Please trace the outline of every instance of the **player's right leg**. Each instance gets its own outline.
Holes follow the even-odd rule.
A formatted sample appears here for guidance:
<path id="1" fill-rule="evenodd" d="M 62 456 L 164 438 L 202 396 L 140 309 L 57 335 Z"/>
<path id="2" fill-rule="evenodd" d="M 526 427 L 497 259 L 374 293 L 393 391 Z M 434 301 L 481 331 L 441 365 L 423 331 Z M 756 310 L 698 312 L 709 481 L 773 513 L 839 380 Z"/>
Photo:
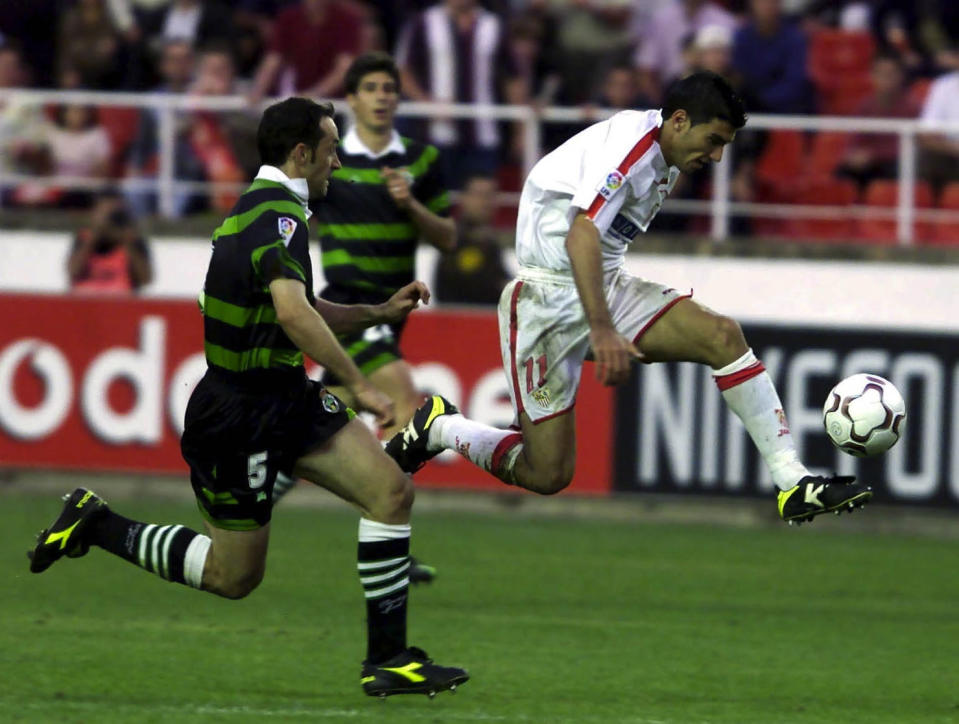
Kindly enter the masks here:
<path id="1" fill-rule="evenodd" d="M 367 695 L 378 696 L 405 693 L 434 694 L 438 691 L 454 689 L 469 678 L 463 669 L 436 665 L 421 649 L 407 646 L 406 633 L 410 559 L 409 554 L 411 528 L 409 522 L 413 498 L 413 483 L 385 453 L 377 440 L 363 423 L 354 419 L 329 438 L 300 457 L 294 466 L 293 473 L 318 484 L 357 506 L 362 513 L 358 533 L 358 571 L 366 599 L 368 634 L 367 654 L 362 668 L 361 683 Z"/>
<path id="2" fill-rule="evenodd" d="M 857 482 L 851 477 L 828 477 L 813 475 L 800 461 L 787 422 L 782 403 L 769 375 L 748 346 L 738 323 L 689 299 L 681 299 L 650 324 L 638 332 L 635 342 L 648 361 L 692 361 L 709 365 L 725 402 L 741 420 L 769 469 L 774 483 L 779 488 L 778 503 L 780 517 L 791 524 L 811 520 L 817 515 L 828 512 L 850 511 L 865 504 L 873 496 L 870 486 Z M 649 286 L 648 282 L 632 279 L 627 282 L 636 287 Z"/>

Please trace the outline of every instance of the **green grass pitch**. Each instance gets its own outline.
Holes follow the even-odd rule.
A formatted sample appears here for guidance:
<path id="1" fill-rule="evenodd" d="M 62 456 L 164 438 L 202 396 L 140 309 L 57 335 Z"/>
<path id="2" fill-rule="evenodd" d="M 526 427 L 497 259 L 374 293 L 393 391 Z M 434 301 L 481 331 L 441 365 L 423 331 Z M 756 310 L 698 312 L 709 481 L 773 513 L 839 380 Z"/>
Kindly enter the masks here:
<path id="1" fill-rule="evenodd" d="M 367 699 L 359 688 L 359 666 L 364 653 L 363 603 L 354 568 L 356 517 L 350 510 L 282 507 L 275 511 L 267 580 L 245 601 L 229 601 L 167 583 L 95 549 L 83 560 L 64 560 L 42 575 L 29 574 L 24 553 L 34 535 L 59 509 L 56 497 L 0 497 L 2 540 L 0 609 L 0 722 L 415 722 L 710 724 L 959 722 L 959 581 L 955 541 L 845 532 L 841 520 L 825 520 L 797 531 L 786 527 L 759 529 L 544 518 L 508 511 L 498 514 L 423 512 L 415 518 L 413 551 L 440 569 L 436 583 L 412 591 L 410 639 L 442 662 L 467 666 L 473 678 L 454 695 Z M 197 511 L 189 504 L 137 502 L 117 505 L 122 513 L 148 521 L 200 524 Z"/>

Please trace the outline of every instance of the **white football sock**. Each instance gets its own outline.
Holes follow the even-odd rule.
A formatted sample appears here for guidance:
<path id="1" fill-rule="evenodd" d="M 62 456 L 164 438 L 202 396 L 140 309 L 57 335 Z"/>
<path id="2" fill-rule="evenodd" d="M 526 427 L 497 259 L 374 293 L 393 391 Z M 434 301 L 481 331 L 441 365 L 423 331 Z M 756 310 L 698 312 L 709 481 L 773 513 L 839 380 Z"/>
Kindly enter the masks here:
<path id="1" fill-rule="evenodd" d="M 782 403 L 768 373 L 750 349 L 741 357 L 732 363 L 713 372 L 714 379 L 730 409 L 739 417 L 770 470 L 773 481 L 780 490 L 788 490 L 798 483 L 800 479 L 810 473 L 800 461 L 787 423 Z"/>
<path id="2" fill-rule="evenodd" d="M 452 449 L 486 471 L 490 472 L 509 484 L 513 484 L 510 472 L 521 447 L 522 436 L 519 432 L 495 428 L 469 419 L 460 414 L 439 416 L 430 426 L 427 449 L 431 450 Z"/>

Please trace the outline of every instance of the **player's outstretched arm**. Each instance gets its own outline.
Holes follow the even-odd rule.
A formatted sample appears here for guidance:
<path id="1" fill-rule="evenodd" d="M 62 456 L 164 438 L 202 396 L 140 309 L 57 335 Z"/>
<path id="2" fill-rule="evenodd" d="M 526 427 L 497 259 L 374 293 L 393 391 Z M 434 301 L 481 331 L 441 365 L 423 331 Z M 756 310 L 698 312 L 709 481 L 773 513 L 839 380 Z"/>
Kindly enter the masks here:
<path id="1" fill-rule="evenodd" d="M 421 303 L 428 304 L 431 296 L 428 288 L 422 281 L 415 281 L 406 285 L 393 294 L 386 302 L 376 305 L 366 305 L 362 304 L 348 305 L 339 304 L 320 299 L 316 299 L 316 310 L 324 320 L 334 334 L 351 334 L 379 324 L 390 324 L 399 322 L 406 318 Z"/>
<path id="2" fill-rule="evenodd" d="M 592 221 L 581 213 L 576 215 L 567 236 L 566 245 L 576 285 L 590 329 L 590 344 L 596 367 L 597 379 L 605 385 L 619 384 L 627 381 L 632 361 L 642 357 L 632 343 L 615 330 L 605 298 L 599 233 Z"/>
<path id="3" fill-rule="evenodd" d="M 352 394 L 359 408 L 374 413 L 378 425 L 385 426 L 393 424 L 393 402 L 373 387 L 342 348 L 324 320 L 307 299 L 303 283 L 297 280 L 278 278 L 272 281 L 269 286 L 277 316 L 277 321 L 292 342 L 307 355 L 338 377 Z"/>

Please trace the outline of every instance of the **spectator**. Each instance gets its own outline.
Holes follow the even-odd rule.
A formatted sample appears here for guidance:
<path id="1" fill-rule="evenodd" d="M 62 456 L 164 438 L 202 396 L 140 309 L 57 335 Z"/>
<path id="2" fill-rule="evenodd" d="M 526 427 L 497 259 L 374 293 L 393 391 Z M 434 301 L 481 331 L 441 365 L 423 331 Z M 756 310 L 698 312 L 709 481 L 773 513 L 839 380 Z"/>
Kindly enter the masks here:
<path id="1" fill-rule="evenodd" d="M 318 97 L 334 97 L 342 94 L 344 76 L 353 59 L 365 50 L 363 45 L 366 15 L 346 0 L 303 0 L 285 8 L 277 16 L 269 49 L 256 71 L 250 101 L 256 104 L 268 94 L 288 95 L 292 93 Z"/>
<path id="2" fill-rule="evenodd" d="M 562 77 L 566 102 L 576 104 L 589 102 L 600 90 L 600 82 L 611 67 L 628 63 L 633 45 L 628 21 L 631 13 L 632 0 L 587 0 L 583 2 L 570 3 L 560 15 L 556 30 L 557 57 Z"/>
<path id="3" fill-rule="evenodd" d="M 152 280 L 153 271 L 148 246 L 118 194 L 107 191 L 98 198 L 92 210 L 89 225 L 80 229 L 76 235 L 67 263 L 67 270 L 72 290 L 100 293 L 125 293 L 137 291 Z"/>
<path id="4" fill-rule="evenodd" d="M 151 92 L 159 94 L 183 93 L 188 90 L 193 79 L 196 61 L 192 47 L 187 40 L 172 40 L 164 43 L 157 65 L 161 81 Z M 129 151 L 126 174 L 131 179 L 156 177 L 158 163 L 158 144 L 159 116 L 153 109 L 141 112 L 136 136 Z M 205 178 L 202 165 L 185 139 L 183 131 L 190 124 L 187 116 L 177 115 L 174 148 L 174 178 L 190 181 L 199 181 Z M 131 190 L 127 195 L 127 201 L 138 217 L 156 211 L 156 194 L 151 191 Z M 191 192 L 175 192 L 172 215 L 179 216 L 202 207 L 203 198 Z"/>
<path id="5" fill-rule="evenodd" d="M 959 180 L 959 133 L 930 130 L 918 136 L 920 148 L 919 163 L 919 176 L 938 189 L 946 183 Z M 941 76 L 933 81 L 920 114 L 920 126 L 929 127 L 937 123 L 954 123 L 959 121 L 959 69 Z"/>
<path id="6" fill-rule="evenodd" d="M 443 303 L 452 303 L 482 305 L 496 305 L 503 288 L 512 277 L 504 267 L 502 235 L 493 225 L 496 209 L 497 182 L 493 176 L 476 175 L 467 179 L 459 201 L 459 214 L 457 220 L 457 245 L 455 249 L 442 255 L 436 267 L 433 288 L 437 300 Z"/>
<path id="7" fill-rule="evenodd" d="M 640 71 L 641 87 L 645 95 L 658 103 L 661 97 L 663 88 L 682 74 L 684 68 L 683 49 L 684 41 L 705 26 L 718 25 L 733 30 L 737 24 L 736 17 L 716 3 L 709 0 L 672 0 L 653 14 L 647 24 L 639 29 L 641 33 L 634 61 Z"/>
<path id="8" fill-rule="evenodd" d="M 257 119 L 244 112 L 194 111 L 184 129 L 185 140 L 202 167 L 204 179 L 211 182 L 239 184 L 255 175 L 259 165 L 256 139 Z M 242 92 L 242 87 L 236 79 L 233 57 L 226 46 L 214 45 L 201 52 L 197 65 L 196 78 L 189 91 L 192 95 L 211 96 L 233 95 Z M 242 189 L 232 190 L 214 190 L 208 196 L 208 205 L 219 212 L 228 211 L 233 205 Z"/>
<path id="9" fill-rule="evenodd" d="M 749 0 L 750 13 L 746 23 L 735 32 L 733 42 L 733 68 L 737 77 L 739 88 L 751 112 L 794 114 L 805 114 L 813 111 L 811 82 L 807 74 L 807 41 L 801 29 L 782 15 L 781 0 Z"/>
<path id="10" fill-rule="evenodd" d="M 230 10 L 219 0 L 165 0 L 150 7 L 142 7 L 136 13 L 139 42 L 135 45 L 126 83 L 130 87 L 138 89 L 150 89 L 166 79 L 157 76 L 155 59 L 163 56 L 167 47 L 172 43 L 181 42 L 194 49 L 218 42 L 233 44 L 237 38 Z"/>
<path id="11" fill-rule="evenodd" d="M 404 92 L 414 100 L 484 104 L 505 101 L 515 104 L 526 101 L 527 92 L 507 44 L 507 37 L 500 18 L 479 6 L 476 0 L 445 0 L 416 15 L 403 32 L 397 54 Z M 494 119 L 483 118 L 475 120 L 436 119 L 429 122 L 428 140 L 440 149 L 448 166 L 447 175 L 451 186 L 459 188 L 463 180 L 474 174 L 494 174 L 499 166 L 500 130 Z M 513 147 L 519 142 L 520 130 L 514 129 Z"/>
<path id="12" fill-rule="evenodd" d="M 49 153 L 44 141 L 46 121 L 40 106 L 15 100 L 0 100 L 0 169 L 6 173 L 37 174 L 45 172 L 49 166 Z M 19 45 L 11 41 L 0 46 L 0 88 L 15 88 L 27 86 L 29 74 L 24 62 Z M 0 189 L 4 202 L 11 202 L 13 192 L 7 189 Z"/>
<path id="13" fill-rule="evenodd" d="M 107 178 L 111 153 L 110 139 L 106 131 L 99 123 L 96 109 L 90 106 L 76 105 L 63 105 L 56 108 L 54 125 L 47 126 L 46 142 L 48 146 L 52 173 L 56 176 L 96 179 Z M 63 191 L 56 191 L 56 204 L 63 208 L 88 208 L 93 197 L 89 191 L 81 189 L 68 189 Z"/>
<path id="14" fill-rule="evenodd" d="M 873 92 L 856 110 L 853 115 L 861 117 L 900 118 L 917 118 L 920 108 L 908 92 L 905 73 L 900 56 L 894 53 L 881 53 L 874 58 L 871 75 Z M 838 175 L 853 179 L 862 189 L 873 179 L 894 179 L 898 177 L 899 140 L 897 134 L 856 133 L 852 137 L 837 170 Z"/>
<path id="15" fill-rule="evenodd" d="M 21 62 L 31 70 L 32 79 L 23 85 L 46 88 L 54 87 L 56 83 L 57 34 L 52 20 L 62 14 L 61 0 L 0 0 L 0 42 L 15 43 L 20 47 Z"/>
<path id="16" fill-rule="evenodd" d="M 215 41 L 232 42 L 234 30 L 231 12 L 227 6 L 218 0 L 172 0 L 144 13 L 140 23 L 141 30 L 150 43 L 159 46 L 174 40 L 183 40 L 195 47 L 203 46 Z"/>
<path id="17" fill-rule="evenodd" d="M 729 79 L 732 74 L 732 51 L 733 33 L 728 27 L 717 25 L 710 25 L 702 28 L 692 37 L 688 45 L 688 73 L 703 71 L 709 71 Z"/>
<path id="18" fill-rule="evenodd" d="M 120 35 L 114 26 L 104 0 L 78 0 L 77 4 L 64 10 L 60 21 L 57 59 L 60 76 L 65 71 L 76 73 L 82 87 L 105 89 L 120 87 L 122 79 L 121 44 Z"/>

